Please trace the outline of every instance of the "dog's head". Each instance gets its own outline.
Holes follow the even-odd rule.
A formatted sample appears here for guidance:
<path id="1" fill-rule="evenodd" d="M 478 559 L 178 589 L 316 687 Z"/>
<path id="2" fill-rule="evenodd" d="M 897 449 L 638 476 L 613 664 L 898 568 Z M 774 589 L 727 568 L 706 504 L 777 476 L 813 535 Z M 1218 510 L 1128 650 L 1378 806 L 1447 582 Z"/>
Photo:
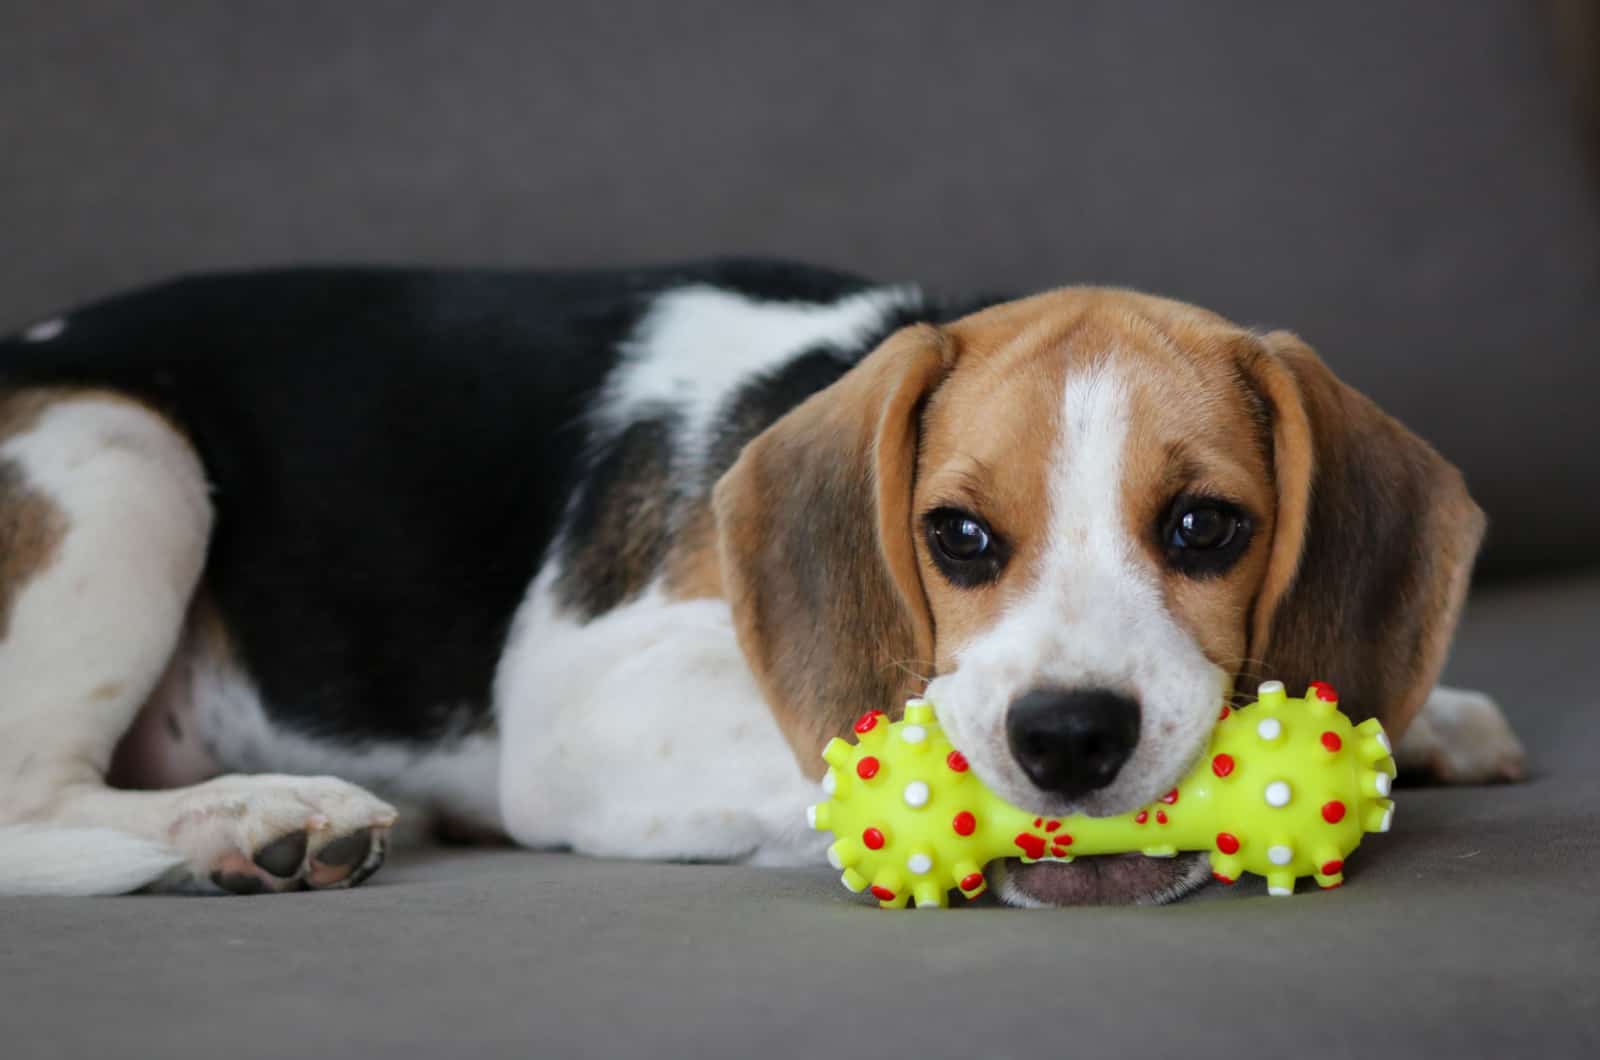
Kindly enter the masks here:
<path id="1" fill-rule="evenodd" d="M 1403 730 L 1442 666 L 1484 522 L 1457 472 L 1424 443 L 1336 379 L 1309 348 L 1288 333 L 1257 335 L 1198 308 L 1123 291 L 1070 288 L 986 310 L 942 328 L 920 325 L 895 334 L 836 384 L 817 394 L 752 441 L 715 490 L 722 572 L 742 646 L 789 740 L 806 767 L 820 769 L 819 748 L 861 712 L 925 690 L 974 770 L 1003 798 L 1041 813 L 1118 814 L 1154 800 L 1180 780 L 1203 751 L 1222 702 L 1272 677 L 1298 689 L 1317 677 L 1335 684 L 1348 708 Z M 997 890 L 1016 901 L 1136 900 L 1178 893 L 1205 874 L 1197 859 L 1162 862 L 1136 857 L 1010 867 Z"/>

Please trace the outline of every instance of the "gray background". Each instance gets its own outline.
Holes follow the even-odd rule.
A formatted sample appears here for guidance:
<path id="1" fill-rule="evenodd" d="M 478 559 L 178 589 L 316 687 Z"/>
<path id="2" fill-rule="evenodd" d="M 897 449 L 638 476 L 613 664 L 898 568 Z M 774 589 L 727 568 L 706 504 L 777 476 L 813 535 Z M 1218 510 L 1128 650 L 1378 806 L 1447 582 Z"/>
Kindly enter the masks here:
<path id="1" fill-rule="evenodd" d="M 1540 6 L 1512 0 L 1410 0 L 1404 4 L 838 3 L 218 3 L 4 0 L 0 33 L 0 328 L 22 325 L 79 300 L 183 270 L 256 263 L 366 261 L 563 265 L 630 263 L 734 252 L 790 256 L 954 291 L 1020 291 L 1085 280 L 1134 285 L 1197 301 L 1248 323 L 1294 327 L 1342 372 L 1459 462 L 1494 521 L 1487 567 L 1503 572 L 1588 561 L 1600 523 L 1600 419 L 1591 411 L 1600 377 L 1600 201 Z"/>
<path id="2" fill-rule="evenodd" d="M 359 2 L 275 5 L 0 1 L 0 204 L 0 328 L 24 324 L 79 299 L 183 269 L 312 259 L 580 265 L 739 252 L 790 255 L 950 289 L 1026 289 L 1079 279 L 1138 284 L 1307 334 L 1343 372 L 1461 461 L 1496 523 L 1491 562 L 1503 572 L 1587 562 L 1600 527 L 1597 189 L 1537 6 L 1510 0 L 1389 4 L 777 4 L 505 5 Z M 1514 788 L 1402 790 L 1396 830 L 1362 848 L 1341 891 L 1268 900 L 1257 881 L 1162 909 L 881 914 L 846 900 L 826 872 L 629 864 L 515 852 L 402 852 L 361 890 L 260 899 L 0 900 L 0 1054 L 11 1057 L 663 1056 L 1594 1057 L 1600 1050 L 1599 726 L 1600 575 L 1557 574 L 1475 593 L 1448 677 L 1498 696 L 1529 745 L 1532 780 Z"/>

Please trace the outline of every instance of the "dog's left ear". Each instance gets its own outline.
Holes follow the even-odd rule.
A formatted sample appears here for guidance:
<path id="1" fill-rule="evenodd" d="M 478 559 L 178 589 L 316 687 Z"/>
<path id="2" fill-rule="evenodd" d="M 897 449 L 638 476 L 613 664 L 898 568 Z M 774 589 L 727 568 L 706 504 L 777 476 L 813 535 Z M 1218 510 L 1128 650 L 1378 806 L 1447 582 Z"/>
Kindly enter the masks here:
<path id="1" fill-rule="evenodd" d="M 1431 447 L 1335 377 L 1312 350 L 1291 333 L 1274 332 L 1241 365 L 1270 409 L 1277 508 L 1267 573 L 1252 616 L 1249 656 L 1256 663 L 1249 676 L 1281 679 L 1294 695 L 1312 680 L 1326 680 L 1338 690 L 1345 709 L 1358 716 L 1377 716 L 1397 740 L 1429 693 L 1446 658 L 1485 525 L 1483 513 L 1469 497 L 1461 474 Z"/>
<path id="2" fill-rule="evenodd" d="M 823 769 L 817 753 L 829 737 L 845 732 L 851 720 L 870 709 L 889 709 L 921 685 L 913 675 L 933 666 L 933 624 L 919 574 L 912 536 L 911 502 L 921 411 L 926 398 L 950 370 L 955 358 L 953 339 L 932 325 L 913 325 L 894 334 L 836 382 L 799 405 L 750 442 L 716 486 L 713 497 L 722 583 L 733 612 L 738 642 L 802 767 L 815 775 Z"/>

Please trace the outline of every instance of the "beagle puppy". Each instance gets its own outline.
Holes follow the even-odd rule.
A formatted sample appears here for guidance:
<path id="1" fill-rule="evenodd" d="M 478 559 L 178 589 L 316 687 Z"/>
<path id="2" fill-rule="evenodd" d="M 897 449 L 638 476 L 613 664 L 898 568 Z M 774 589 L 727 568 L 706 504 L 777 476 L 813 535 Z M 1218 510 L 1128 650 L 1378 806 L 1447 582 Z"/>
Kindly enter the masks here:
<path id="1" fill-rule="evenodd" d="M 354 886 L 380 866 L 400 801 L 469 830 L 596 855 L 808 865 L 822 856 L 802 811 L 818 798 L 819 748 L 863 711 L 926 693 L 974 770 L 1004 798 L 1043 813 L 1120 814 L 1166 792 L 1202 751 L 1220 701 L 1248 696 L 1261 679 L 1333 681 L 1353 710 L 1383 718 L 1409 765 L 1468 782 L 1519 775 L 1522 751 L 1491 700 L 1435 689 L 1485 522 L 1455 468 L 1335 377 L 1295 335 L 1253 332 L 1197 308 L 1120 289 L 1067 288 L 1016 301 L 940 302 L 918 291 L 790 264 L 724 261 L 612 273 L 311 268 L 191 277 L 110 299 L 0 340 L 0 893 L 113 893 L 145 888 L 251 893 Z M 1014 905 L 1171 900 L 1207 879 L 1203 860 L 1130 857 L 1007 866 L 995 891 Z"/>

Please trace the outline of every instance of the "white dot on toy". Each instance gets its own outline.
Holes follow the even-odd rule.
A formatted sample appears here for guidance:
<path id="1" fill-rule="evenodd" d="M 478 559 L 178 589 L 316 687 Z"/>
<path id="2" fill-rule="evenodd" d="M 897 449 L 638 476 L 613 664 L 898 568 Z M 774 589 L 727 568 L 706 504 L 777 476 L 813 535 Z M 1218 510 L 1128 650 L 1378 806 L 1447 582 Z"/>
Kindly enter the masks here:
<path id="1" fill-rule="evenodd" d="M 900 729 L 900 737 L 905 743 L 919 744 L 925 741 L 927 737 L 927 730 L 923 726 L 915 725 L 906 725 Z"/>
<path id="2" fill-rule="evenodd" d="M 1283 845 L 1274 845 L 1267 850 L 1268 861 L 1276 865 L 1289 865 L 1293 859 L 1293 851 L 1291 847 Z"/>
<path id="3" fill-rule="evenodd" d="M 1267 741 L 1275 741 L 1282 735 L 1282 723 L 1276 718 L 1266 718 L 1257 724 L 1257 733 L 1260 738 Z"/>
<path id="4" fill-rule="evenodd" d="M 926 875 L 932 868 L 932 860 L 927 854 L 918 852 L 912 855 L 907 861 L 907 870 L 915 875 Z"/>
<path id="5" fill-rule="evenodd" d="M 1292 790 L 1286 781 L 1279 780 L 1268 784 L 1264 792 L 1265 802 L 1274 807 L 1281 808 L 1288 805 L 1292 797 Z"/>
<path id="6" fill-rule="evenodd" d="M 823 792 L 831 796 L 835 794 L 837 783 L 837 777 L 834 771 L 830 768 L 824 775 L 821 785 Z"/>
<path id="7" fill-rule="evenodd" d="M 1390 795 L 1392 782 L 1390 778 L 1385 773 L 1380 772 L 1375 774 L 1374 779 L 1375 789 L 1379 795 L 1386 796 Z"/>
<path id="8" fill-rule="evenodd" d="M 925 781 L 918 780 L 907 784 L 903 793 L 903 798 L 907 805 L 914 807 L 921 807 L 927 804 L 931 795 L 929 786 Z"/>

